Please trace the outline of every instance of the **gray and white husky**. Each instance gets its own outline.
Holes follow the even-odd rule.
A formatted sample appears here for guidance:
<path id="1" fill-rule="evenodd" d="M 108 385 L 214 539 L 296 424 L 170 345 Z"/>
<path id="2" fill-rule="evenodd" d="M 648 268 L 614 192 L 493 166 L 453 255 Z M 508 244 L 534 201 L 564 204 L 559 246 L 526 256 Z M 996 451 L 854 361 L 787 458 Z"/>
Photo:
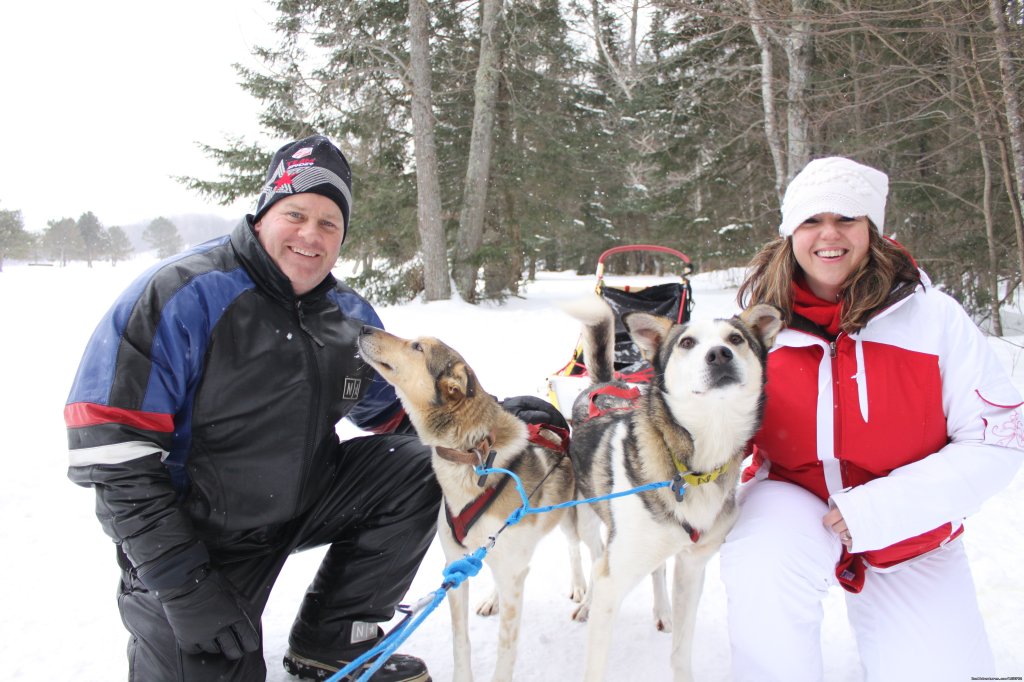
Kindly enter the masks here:
<path id="1" fill-rule="evenodd" d="M 758 304 L 731 318 L 676 324 L 668 318 L 640 312 L 628 313 L 622 319 L 632 338 L 655 369 L 652 381 L 631 409 L 613 409 L 602 415 L 580 420 L 593 393 L 613 378 L 614 321 L 612 309 L 597 296 L 567 310 L 584 322 L 583 345 L 587 368 L 595 384 L 581 394 L 573 408 L 573 432 L 570 449 L 579 498 L 601 496 L 653 483 L 675 480 L 677 484 L 579 507 L 582 534 L 593 551 L 598 548 L 592 571 L 592 584 L 577 619 L 588 620 L 585 681 L 604 680 L 613 622 L 625 595 L 648 574 L 657 574 L 668 558 L 675 557 L 671 614 L 673 637 L 671 664 L 675 681 L 691 680 L 691 650 L 696 614 L 706 564 L 720 546 L 736 519 L 735 493 L 746 445 L 758 428 L 762 417 L 767 352 L 783 325 L 777 308 Z M 600 524 L 605 525 L 606 539 L 602 547 Z"/>

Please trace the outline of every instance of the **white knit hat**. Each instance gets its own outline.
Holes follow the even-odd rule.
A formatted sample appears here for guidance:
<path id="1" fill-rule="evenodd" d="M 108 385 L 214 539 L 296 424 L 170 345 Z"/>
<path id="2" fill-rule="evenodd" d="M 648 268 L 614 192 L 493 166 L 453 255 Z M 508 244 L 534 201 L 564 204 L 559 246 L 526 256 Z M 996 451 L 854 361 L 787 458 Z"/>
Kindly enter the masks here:
<path id="1" fill-rule="evenodd" d="M 808 218 L 821 213 L 833 213 L 848 217 L 867 216 L 882 235 L 883 234 L 886 199 L 888 188 L 888 178 L 885 173 L 842 157 L 829 157 L 812 160 L 793 179 L 787 187 L 781 207 L 782 219 L 779 229 L 780 236 L 788 237 Z"/>

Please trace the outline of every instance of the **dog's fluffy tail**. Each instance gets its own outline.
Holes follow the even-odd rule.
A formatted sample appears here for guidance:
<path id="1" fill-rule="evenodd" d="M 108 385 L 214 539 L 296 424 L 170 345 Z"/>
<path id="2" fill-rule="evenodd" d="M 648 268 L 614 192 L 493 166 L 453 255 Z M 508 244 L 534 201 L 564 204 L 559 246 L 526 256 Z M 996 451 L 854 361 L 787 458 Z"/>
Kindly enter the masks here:
<path id="1" fill-rule="evenodd" d="M 584 362 L 593 383 L 603 383 L 612 381 L 614 377 L 615 324 L 614 311 L 600 296 L 595 295 L 566 303 L 561 306 L 563 310 L 583 322 L 582 343 Z"/>

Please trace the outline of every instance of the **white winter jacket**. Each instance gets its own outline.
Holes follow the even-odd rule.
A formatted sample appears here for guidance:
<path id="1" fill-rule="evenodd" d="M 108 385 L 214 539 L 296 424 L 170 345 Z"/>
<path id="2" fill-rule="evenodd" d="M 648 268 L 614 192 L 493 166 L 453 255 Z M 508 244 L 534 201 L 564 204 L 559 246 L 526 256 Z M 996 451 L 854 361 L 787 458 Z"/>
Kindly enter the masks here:
<path id="1" fill-rule="evenodd" d="M 797 483 L 839 508 L 853 538 L 852 552 L 876 569 L 885 569 L 938 548 L 962 532 L 962 520 L 1010 482 L 1024 458 L 1024 422 L 1020 411 L 1021 397 L 979 329 L 955 300 L 933 287 L 922 272 L 922 283 L 908 296 L 877 313 L 860 332 L 830 340 L 811 332 L 789 327 L 780 334 L 769 355 L 766 410 L 760 431 L 753 440 L 755 458 L 749 474 Z"/>

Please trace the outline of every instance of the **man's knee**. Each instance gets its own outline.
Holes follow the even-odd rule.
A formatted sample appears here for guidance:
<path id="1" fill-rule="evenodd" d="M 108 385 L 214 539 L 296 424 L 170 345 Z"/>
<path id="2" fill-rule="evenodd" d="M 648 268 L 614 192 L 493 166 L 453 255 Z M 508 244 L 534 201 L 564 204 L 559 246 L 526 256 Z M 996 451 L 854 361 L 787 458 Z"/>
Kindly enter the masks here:
<path id="1" fill-rule="evenodd" d="M 154 680 L 201 682 L 206 680 L 224 682 L 240 682 L 265 678 L 266 672 L 262 649 L 246 654 L 241 660 L 229 660 L 223 656 L 213 654 L 191 655 L 182 652 L 167 620 L 160 602 L 134 579 L 127 575 L 122 579 L 118 596 L 118 606 L 123 623 L 130 635 L 128 648 L 129 680 L 133 682 L 148 682 Z"/>
<path id="2" fill-rule="evenodd" d="M 372 528 L 386 534 L 402 528 L 426 535 L 432 534 L 441 498 L 440 491 L 430 463 L 430 450 L 415 437 L 389 434 L 352 439 L 341 443 L 336 452 L 341 465 L 332 482 L 296 531 L 294 549 L 301 550 L 341 542 L 352 542 Z"/>
<path id="3" fill-rule="evenodd" d="M 133 681 L 164 679 L 173 680 L 179 677 L 177 659 L 178 655 L 176 641 L 158 600 L 145 591 L 133 589 L 131 578 L 122 579 L 118 596 L 118 606 L 122 621 L 130 636 L 128 648 L 129 679 Z"/>
<path id="4" fill-rule="evenodd" d="M 380 437 L 385 440 L 379 445 L 386 453 L 389 471 L 398 482 L 393 493 L 396 504 L 408 512 L 420 511 L 424 513 L 434 514 L 441 503 L 441 492 L 432 467 L 432 450 L 415 437 L 399 435 Z"/>

